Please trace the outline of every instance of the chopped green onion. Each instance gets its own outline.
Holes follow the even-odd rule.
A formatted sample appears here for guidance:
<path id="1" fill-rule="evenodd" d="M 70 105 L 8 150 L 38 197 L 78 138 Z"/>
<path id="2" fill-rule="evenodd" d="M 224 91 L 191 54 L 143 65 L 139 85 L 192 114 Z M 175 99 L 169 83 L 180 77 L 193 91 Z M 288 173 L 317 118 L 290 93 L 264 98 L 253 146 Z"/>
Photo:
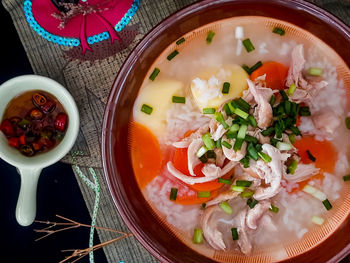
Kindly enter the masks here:
<path id="1" fill-rule="evenodd" d="M 186 100 L 186 98 L 185 97 L 173 96 L 172 98 L 172 102 L 175 103 L 180 103 L 185 104 Z"/>
<path id="2" fill-rule="evenodd" d="M 255 148 L 252 143 L 250 143 L 247 148 L 249 154 L 251 158 L 255 160 L 256 162 L 259 158 L 258 153 L 256 149 Z"/>
<path id="3" fill-rule="evenodd" d="M 346 117 L 345 120 L 345 122 L 347 129 L 350 129 L 350 117 Z"/>
<path id="4" fill-rule="evenodd" d="M 245 48 L 248 53 L 254 50 L 255 50 L 255 48 L 251 42 L 249 38 L 246 39 L 242 41 L 242 42 Z"/>
<path id="5" fill-rule="evenodd" d="M 329 210 L 333 207 L 332 206 L 328 199 L 326 199 L 322 201 L 323 204 L 327 210 Z"/>
<path id="6" fill-rule="evenodd" d="M 225 121 L 221 112 L 215 112 L 214 114 L 217 121 L 223 125 L 226 130 L 227 128 L 228 130 L 229 126 Z"/>
<path id="7" fill-rule="evenodd" d="M 240 98 L 235 101 L 237 104 L 239 108 L 248 113 L 250 109 L 250 104 L 243 99 L 241 98 Z"/>
<path id="8" fill-rule="evenodd" d="M 258 201 L 252 198 L 249 198 L 247 201 L 247 205 L 251 208 L 249 209 L 253 209 L 258 203 Z"/>
<path id="9" fill-rule="evenodd" d="M 247 120 L 246 120 L 238 116 L 236 116 L 234 120 L 233 119 L 232 123 L 239 123 L 241 125 L 247 125 L 248 127 L 249 123 Z"/>
<path id="10" fill-rule="evenodd" d="M 273 138 L 270 139 L 270 144 L 275 147 L 276 147 L 277 142 L 281 141 L 280 140 Z"/>
<path id="11" fill-rule="evenodd" d="M 275 27 L 272 31 L 272 32 L 281 36 L 284 36 L 285 34 L 285 30 L 279 27 Z"/>
<path id="12" fill-rule="evenodd" d="M 286 114 L 285 113 L 284 104 L 282 103 L 280 103 L 277 108 L 277 114 L 278 116 L 282 116 Z"/>
<path id="13" fill-rule="evenodd" d="M 197 197 L 200 198 L 207 198 L 211 196 L 211 195 L 210 191 L 198 191 L 197 193 Z"/>
<path id="14" fill-rule="evenodd" d="M 141 108 L 141 111 L 149 115 L 152 113 L 153 109 L 152 107 L 146 104 L 143 104 Z"/>
<path id="15" fill-rule="evenodd" d="M 203 108 L 203 114 L 214 114 L 216 112 L 215 108 Z"/>
<path id="16" fill-rule="evenodd" d="M 248 126 L 243 124 L 243 125 L 240 126 L 237 137 L 239 139 L 243 139 L 245 138 Z"/>
<path id="17" fill-rule="evenodd" d="M 234 113 L 235 108 L 230 101 L 228 104 L 227 102 L 227 104 L 229 108 L 231 113 Z"/>
<path id="18" fill-rule="evenodd" d="M 272 204 L 271 203 L 271 207 L 268 209 L 272 212 L 277 213 L 279 212 L 279 208 L 275 206 Z"/>
<path id="19" fill-rule="evenodd" d="M 199 150 L 198 150 L 196 155 L 197 155 L 198 158 L 202 157 L 208 150 L 205 146 L 201 146 Z"/>
<path id="20" fill-rule="evenodd" d="M 229 132 L 233 132 L 231 133 L 239 131 L 240 127 L 238 124 L 234 124 L 230 127 Z"/>
<path id="21" fill-rule="evenodd" d="M 292 144 L 296 142 L 296 139 L 294 134 L 289 134 L 288 136 L 290 141 Z"/>
<path id="22" fill-rule="evenodd" d="M 237 180 L 236 183 L 237 186 L 250 187 L 252 183 L 252 181 L 242 180 Z"/>
<path id="23" fill-rule="evenodd" d="M 247 190 L 243 192 L 239 195 L 243 198 L 249 198 L 253 196 L 254 194 L 254 192 L 250 190 Z"/>
<path id="24" fill-rule="evenodd" d="M 285 100 L 286 102 L 286 100 L 290 100 L 289 99 L 285 91 L 283 90 L 281 90 L 279 91 L 284 101 Z"/>
<path id="25" fill-rule="evenodd" d="M 209 132 L 205 133 L 203 136 L 202 134 L 202 139 L 205 145 L 208 150 L 211 150 L 215 148 L 215 143 L 213 139 L 211 138 L 211 134 Z"/>
<path id="26" fill-rule="evenodd" d="M 230 188 L 234 191 L 237 192 L 242 192 L 246 189 L 245 188 L 244 186 L 240 186 L 234 185 Z"/>
<path id="27" fill-rule="evenodd" d="M 234 113 L 244 119 L 247 119 L 249 115 L 249 114 L 239 108 L 236 108 L 234 111 Z"/>
<path id="28" fill-rule="evenodd" d="M 295 118 L 296 118 L 299 108 L 299 104 L 297 104 L 293 102 L 291 104 L 291 109 L 290 116 L 294 117 Z"/>
<path id="29" fill-rule="evenodd" d="M 178 45 L 183 44 L 181 43 L 185 42 L 185 38 L 182 38 L 176 41 L 177 46 Z"/>
<path id="30" fill-rule="evenodd" d="M 207 34 L 206 42 L 208 45 L 212 42 L 214 35 L 215 37 L 215 32 L 211 31 L 210 30 Z"/>
<path id="31" fill-rule="evenodd" d="M 255 148 L 258 152 L 262 150 L 262 144 L 257 144 L 256 143 Z"/>
<path id="32" fill-rule="evenodd" d="M 288 100 L 284 102 L 284 108 L 287 115 L 289 115 L 291 110 L 291 102 Z"/>
<path id="33" fill-rule="evenodd" d="M 279 125 L 278 124 L 277 122 L 274 127 L 275 131 L 275 134 L 276 138 L 280 139 L 281 137 L 282 139 L 282 131 Z"/>
<path id="34" fill-rule="evenodd" d="M 292 96 L 293 95 L 295 91 L 297 86 L 296 87 L 296 83 L 295 85 L 294 83 L 290 85 L 288 91 L 287 92 L 289 96 Z"/>
<path id="35" fill-rule="evenodd" d="M 216 148 L 222 148 L 222 142 L 221 144 L 222 139 L 220 137 L 220 139 L 216 141 Z"/>
<path id="36" fill-rule="evenodd" d="M 269 102 L 272 108 L 274 105 L 276 100 L 276 96 L 275 95 L 271 95 Z"/>
<path id="37" fill-rule="evenodd" d="M 277 148 L 282 151 L 287 151 L 293 149 L 293 147 L 290 143 L 282 142 L 278 141 L 280 142 L 277 142 L 276 147 Z"/>
<path id="38" fill-rule="evenodd" d="M 327 198 L 325 194 L 319 190 L 309 185 L 305 185 L 303 189 L 302 190 L 302 191 L 310 194 L 314 197 L 321 201 L 323 201 Z"/>
<path id="39" fill-rule="evenodd" d="M 321 76 L 323 72 L 323 69 L 322 68 L 310 67 L 308 73 L 310 74 L 308 75 L 317 76 Z"/>
<path id="40" fill-rule="evenodd" d="M 216 153 L 212 150 L 208 150 L 206 154 L 207 158 L 210 159 L 208 158 L 212 159 L 216 159 Z"/>
<path id="41" fill-rule="evenodd" d="M 248 118 L 249 121 L 252 127 L 255 127 L 253 128 L 257 127 L 257 122 L 253 115 L 249 115 Z"/>
<path id="42" fill-rule="evenodd" d="M 295 126 L 290 127 L 290 130 L 296 135 L 301 135 L 301 133 L 299 129 Z"/>
<path id="43" fill-rule="evenodd" d="M 239 235 L 237 229 L 238 228 L 231 228 L 232 238 L 234 240 L 238 240 L 239 239 Z"/>
<path id="44" fill-rule="evenodd" d="M 230 87 L 230 83 L 228 82 L 224 82 L 223 84 L 222 93 L 224 94 L 228 94 L 229 92 Z"/>
<path id="45" fill-rule="evenodd" d="M 343 176 L 343 180 L 346 181 L 350 181 L 350 175 L 345 175 L 347 176 Z"/>
<path id="46" fill-rule="evenodd" d="M 206 154 L 202 155 L 200 158 L 199 156 L 199 160 L 203 163 L 207 163 L 208 161 L 207 155 Z"/>
<path id="47" fill-rule="evenodd" d="M 157 76 L 160 72 L 160 69 L 159 68 L 155 68 L 151 74 L 149 78 L 150 80 L 154 81 Z"/>
<path id="48" fill-rule="evenodd" d="M 239 150 L 241 150 L 242 145 L 244 141 L 244 139 L 237 138 L 234 145 L 234 151 L 237 152 Z"/>
<path id="49" fill-rule="evenodd" d="M 203 243 L 203 239 L 204 241 L 203 236 L 202 229 L 198 228 L 197 228 L 195 229 L 194 230 L 193 243 L 195 244 L 199 244 Z"/>
<path id="50" fill-rule="evenodd" d="M 298 163 L 296 160 L 292 160 L 292 161 L 288 167 L 287 168 L 287 173 L 290 174 L 294 174 L 297 167 Z"/>
<path id="51" fill-rule="evenodd" d="M 270 127 L 260 133 L 264 136 L 270 136 L 275 130 L 276 129 L 272 126 Z"/>
<path id="52" fill-rule="evenodd" d="M 316 216 L 312 216 L 311 220 L 314 224 L 321 225 L 324 223 L 324 219 L 320 217 Z"/>
<path id="53" fill-rule="evenodd" d="M 230 185 L 232 184 L 232 180 L 221 178 L 219 178 L 218 181 L 220 183 L 222 183 Z"/>
<path id="54" fill-rule="evenodd" d="M 233 115 L 232 114 L 232 113 L 229 107 L 228 103 L 227 103 L 225 104 L 224 105 L 224 110 L 227 116 Z"/>
<path id="55" fill-rule="evenodd" d="M 316 161 L 316 159 L 311 153 L 308 149 L 306 152 L 308 156 L 309 159 L 314 162 Z"/>
<path id="56" fill-rule="evenodd" d="M 237 132 L 227 132 L 226 135 L 227 139 L 237 139 Z"/>
<path id="57" fill-rule="evenodd" d="M 244 140 L 249 143 L 257 144 L 258 143 L 258 139 L 255 137 L 251 136 L 247 134 L 246 135 Z"/>
<path id="58" fill-rule="evenodd" d="M 176 188 L 171 188 L 170 196 L 170 200 L 171 200 L 175 201 L 177 197 L 177 195 L 178 189 Z"/>
<path id="59" fill-rule="evenodd" d="M 259 68 L 263 65 L 261 61 L 258 61 L 257 63 L 253 65 L 250 69 L 250 74 L 254 72 L 255 70 Z"/>
<path id="60" fill-rule="evenodd" d="M 248 168 L 249 166 L 249 161 L 250 163 L 249 158 L 249 156 L 247 156 L 245 157 L 240 160 L 241 165 L 242 163 L 244 168 Z"/>
<path id="61" fill-rule="evenodd" d="M 232 147 L 232 145 L 226 141 L 222 141 L 222 146 L 227 147 L 225 148 L 231 149 Z"/>
<path id="62" fill-rule="evenodd" d="M 311 114 L 309 107 L 305 106 L 304 107 L 300 107 L 299 111 L 299 115 L 302 116 L 310 116 Z"/>
<path id="63" fill-rule="evenodd" d="M 259 152 L 258 153 L 259 157 L 266 163 L 272 162 L 270 161 L 272 160 L 271 157 L 269 155 L 261 151 Z"/>
<path id="64" fill-rule="evenodd" d="M 180 53 L 176 50 L 175 50 L 167 56 L 167 60 L 170 61 L 176 56 Z"/>
<path id="65" fill-rule="evenodd" d="M 204 210 L 206 207 L 206 203 L 202 203 L 201 206 L 201 208 L 199 209 Z"/>
<path id="66" fill-rule="evenodd" d="M 219 202 L 219 206 L 225 213 L 230 215 L 230 213 L 231 215 L 233 211 L 230 205 L 225 201 L 224 201 L 220 203 Z"/>
<path id="67" fill-rule="evenodd" d="M 284 120 L 285 124 L 285 127 L 288 128 L 292 127 L 296 122 L 296 120 L 294 118 L 288 117 Z"/>
<path id="68" fill-rule="evenodd" d="M 251 74 L 250 69 L 250 67 L 244 64 L 243 66 L 242 64 L 242 67 L 247 73 L 249 76 Z"/>

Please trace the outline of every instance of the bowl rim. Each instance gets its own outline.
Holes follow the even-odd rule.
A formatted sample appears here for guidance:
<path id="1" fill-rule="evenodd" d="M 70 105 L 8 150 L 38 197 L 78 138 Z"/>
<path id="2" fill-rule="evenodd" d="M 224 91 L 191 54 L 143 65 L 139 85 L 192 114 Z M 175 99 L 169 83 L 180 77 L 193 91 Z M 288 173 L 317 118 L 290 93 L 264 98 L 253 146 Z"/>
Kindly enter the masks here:
<path id="1" fill-rule="evenodd" d="M 110 155 L 112 145 L 108 144 L 113 133 L 111 124 L 115 117 L 116 113 L 114 109 L 121 95 L 122 88 L 129 73 L 137 61 L 137 55 L 145 50 L 148 42 L 154 40 L 164 29 L 164 25 L 171 23 L 175 23 L 177 19 L 185 17 L 205 9 L 211 6 L 215 6 L 221 4 L 234 2 L 247 4 L 256 2 L 256 0 L 203 0 L 188 5 L 178 10 L 162 20 L 148 31 L 132 50 L 122 64 L 116 76 L 108 98 L 104 113 L 102 129 L 101 154 L 104 174 L 111 197 L 116 208 L 124 222 L 142 246 L 156 258 L 162 262 L 173 262 L 171 258 L 167 255 L 161 254 L 159 249 L 151 242 L 152 240 L 136 225 L 132 224 L 132 214 L 129 208 L 125 204 L 121 192 L 121 187 L 118 185 L 113 185 L 111 172 L 113 169 L 111 165 L 110 159 L 105 157 Z M 265 0 L 272 3 L 285 5 L 288 1 L 294 8 L 299 7 L 308 12 L 310 16 L 316 17 L 324 22 L 329 24 L 333 27 L 339 29 L 342 34 L 350 40 L 350 27 L 336 16 L 313 3 L 302 0 Z M 350 246 L 345 253 L 345 248 L 337 254 L 332 257 L 328 262 L 338 262 L 348 254 L 350 250 Z M 309 250 L 288 259 L 291 259 L 309 252 Z M 350 68 L 350 60 L 345 64 Z"/>

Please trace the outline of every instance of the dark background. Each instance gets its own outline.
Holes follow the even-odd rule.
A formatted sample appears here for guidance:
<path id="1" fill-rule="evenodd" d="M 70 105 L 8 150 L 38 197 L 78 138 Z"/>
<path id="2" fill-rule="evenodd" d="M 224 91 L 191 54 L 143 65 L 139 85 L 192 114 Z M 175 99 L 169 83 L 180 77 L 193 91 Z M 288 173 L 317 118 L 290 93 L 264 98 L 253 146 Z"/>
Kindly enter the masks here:
<path id="1" fill-rule="evenodd" d="M 34 241 L 43 234 L 34 232 L 34 229 L 41 229 L 46 226 L 36 223 L 26 227 L 22 227 L 16 222 L 15 215 L 15 211 L 20 185 L 20 178 L 15 168 L 7 164 L 0 159 L 0 198 L 1 202 L 0 223 L 0 263 L 25 262 L 48 263 L 61 261 L 72 253 L 68 252 L 64 253 L 60 250 L 71 249 L 83 249 L 88 247 L 89 235 L 90 228 L 81 228 L 64 231 L 50 236 L 39 241 Z M 45 221 L 59 221 L 55 216 L 57 214 L 82 223 L 91 224 L 91 219 L 70 165 L 61 163 L 58 163 L 43 170 L 38 183 L 37 202 L 37 215 L 35 219 Z M 0 3 L 0 22 L 2 34 L 1 41 L 1 48 L 2 54 L 0 58 L 0 84 L 13 77 L 25 74 L 33 74 L 32 70 L 18 36 L 14 27 L 10 16 Z M 95 263 L 105 263 L 107 261 L 102 249 L 95 251 Z M 78 262 L 89 262 L 89 257 L 87 256 Z M 101 243 L 95 233 L 95 244 Z"/>

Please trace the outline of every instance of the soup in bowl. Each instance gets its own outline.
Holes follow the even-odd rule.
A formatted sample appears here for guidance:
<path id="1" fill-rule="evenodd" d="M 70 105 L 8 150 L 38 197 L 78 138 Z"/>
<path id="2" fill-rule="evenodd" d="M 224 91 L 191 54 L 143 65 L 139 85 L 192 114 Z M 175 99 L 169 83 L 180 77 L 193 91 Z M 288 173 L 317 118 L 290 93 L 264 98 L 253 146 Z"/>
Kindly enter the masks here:
<path id="1" fill-rule="evenodd" d="M 113 152 L 113 157 L 104 160 L 111 191 L 126 222 L 150 251 L 157 249 L 158 256 L 167 260 L 237 262 L 249 260 L 253 262 L 276 262 L 299 257 L 306 251 L 311 259 L 323 243 L 330 242 L 325 238 L 343 228 L 349 213 L 349 174 L 348 154 L 350 133 L 346 126 L 348 110 L 349 67 L 328 42 L 294 24 L 284 20 L 249 14 L 208 21 L 163 45 L 155 57 L 152 50 L 144 51 L 148 67 L 143 63 L 142 79 L 131 82 L 133 92 L 124 90 L 123 81 L 129 77 L 118 75 L 116 83 L 121 85 L 118 92 L 111 95 L 110 104 L 117 111 L 118 117 L 107 112 L 106 120 L 112 121 L 112 127 L 104 132 L 105 152 Z M 174 256 L 181 246 L 185 254 Z M 122 149 L 129 154 L 127 158 L 121 155 Z M 166 252 L 169 247 L 173 241 L 174 248 Z M 128 139 L 122 144 L 120 137 Z M 146 215 L 147 226 L 142 222 Z"/>

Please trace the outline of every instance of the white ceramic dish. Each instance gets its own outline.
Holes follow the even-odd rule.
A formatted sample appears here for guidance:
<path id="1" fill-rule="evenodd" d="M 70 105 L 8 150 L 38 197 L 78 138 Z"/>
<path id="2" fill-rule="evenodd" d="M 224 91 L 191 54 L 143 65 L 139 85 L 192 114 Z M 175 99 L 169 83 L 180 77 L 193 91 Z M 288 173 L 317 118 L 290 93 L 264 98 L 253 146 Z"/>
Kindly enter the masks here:
<path id="1" fill-rule="evenodd" d="M 36 192 L 38 179 L 42 169 L 53 164 L 61 159 L 67 154 L 74 144 L 79 130 L 79 113 L 75 102 L 71 95 L 62 85 L 51 79 L 45 77 L 34 75 L 26 75 L 11 79 L 0 85 L 0 117 L 2 117 L 9 102 L 18 95 L 24 92 L 32 90 L 43 90 L 53 95 L 58 99 L 65 109 L 69 117 L 69 124 L 65 135 L 60 144 L 48 152 L 31 157 L 24 156 L 20 152 L 9 145 L 6 137 L 0 131 L 0 158 L 12 165 L 16 167 L 21 177 L 21 186 L 16 209 L 16 218 L 19 224 L 23 226 L 28 226 L 34 221 L 36 213 Z"/>

